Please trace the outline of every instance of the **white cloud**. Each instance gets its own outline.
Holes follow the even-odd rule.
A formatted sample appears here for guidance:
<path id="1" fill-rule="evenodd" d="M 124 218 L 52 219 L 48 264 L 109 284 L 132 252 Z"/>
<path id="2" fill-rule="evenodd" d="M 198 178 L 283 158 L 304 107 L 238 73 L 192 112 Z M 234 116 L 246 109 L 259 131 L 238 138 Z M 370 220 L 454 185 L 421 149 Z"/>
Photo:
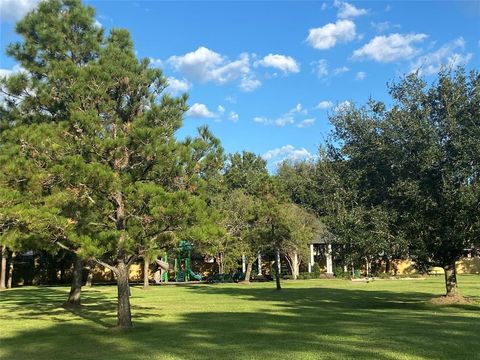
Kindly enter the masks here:
<path id="1" fill-rule="evenodd" d="M 360 71 L 361 72 L 357 72 L 355 78 L 356 80 L 360 80 L 360 81 L 365 79 L 366 77 L 366 72 Z"/>
<path id="2" fill-rule="evenodd" d="M 315 156 L 310 153 L 307 149 L 303 148 L 298 149 L 293 146 L 289 144 L 278 148 L 276 148 L 268 151 L 263 154 L 262 157 L 264 159 L 274 166 L 284 161 L 288 160 L 294 162 L 304 160 L 312 160 Z"/>
<path id="3" fill-rule="evenodd" d="M 293 124 L 295 122 L 293 117 L 291 116 L 283 116 L 274 120 L 274 125 L 278 127 L 283 127 L 289 124 Z"/>
<path id="4" fill-rule="evenodd" d="M 325 109 L 331 108 L 333 105 L 334 104 L 330 101 L 326 100 L 322 101 L 321 100 L 315 108 L 316 109 L 324 110 Z"/>
<path id="5" fill-rule="evenodd" d="M 12 75 L 16 73 L 23 72 L 25 71 L 24 68 L 17 64 L 10 69 L 4 69 L 0 68 L 0 77 L 7 77 Z M 0 0 L 1 1 L 3 0 Z"/>
<path id="6" fill-rule="evenodd" d="M 347 111 L 351 109 L 352 109 L 353 105 L 350 101 L 346 100 L 348 101 L 344 101 L 338 104 L 337 105 L 334 110 L 336 112 L 342 112 Z"/>
<path id="7" fill-rule="evenodd" d="M 235 96 L 228 96 L 225 98 L 225 102 L 226 101 L 231 104 L 236 104 L 237 100 Z"/>
<path id="8" fill-rule="evenodd" d="M 237 122 L 239 119 L 239 115 L 234 111 L 230 111 L 229 115 L 228 116 L 228 120 L 232 121 L 233 122 Z"/>
<path id="9" fill-rule="evenodd" d="M 315 72 L 319 78 L 327 77 L 329 73 L 328 67 L 328 63 L 326 59 L 321 59 L 313 63 L 314 69 Z"/>
<path id="10" fill-rule="evenodd" d="M 279 127 L 284 127 L 287 125 L 294 124 L 297 116 L 304 115 L 308 115 L 308 109 L 303 108 L 302 104 L 298 103 L 295 107 L 291 109 L 287 112 L 280 116 L 276 118 L 271 118 L 260 116 L 254 117 L 253 121 L 256 123 L 266 125 L 273 125 Z"/>
<path id="11" fill-rule="evenodd" d="M 294 108 L 290 110 L 287 114 L 296 114 L 294 113 L 304 114 L 304 115 L 308 113 L 308 110 L 303 108 L 302 104 L 298 103 Z"/>
<path id="12" fill-rule="evenodd" d="M 0 68 L 0 78 L 7 77 L 9 77 L 13 72 L 13 70 L 11 69 L 4 69 Z"/>
<path id="13" fill-rule="evenodd" d="M 323 59 L 320 59 L 320 60 L 312 62 L 313 70 L 314 73 L 321 79 L 326 80 L 326 78 L 340 75 L 351 70 L 347 66 L 343 66 L 335 68 L 332 70 L 330 70 L 327 60 Z"/>
<path id="14" fill-rule="evenodd" d="M 431 75 L 436 74 L 443 68 L 441 67 L 454 68 L 460 65 L 465 65 L 472 57 L 471 53 L 466 54 L 463 52 L 465 48 L 465 40 L 461 37 L 442 46 L 437 50 L 417 58 L 410 66 L 411 72 L 418 71 L 420 75 Z"/>
<path id="15" fill-rule="evenodd" d="M 225 109 L 222 105 L 218 105 L 217 110 L 218 114 L 223 115 L 225 111 Z"/>
<path id="16" fill-rule="evenodd" d="M 328 8 L 328 4 L 324 2 L 323 2 L 321 6 L 321 10 L 323 11 L 327 9 Z"/>
<path id="17" fill-rule="evenodd" d="M 314 118 L 307 118 L 309 119 L 305 119 L 298 124 L 297 127 L 302 128 L 306 128 L 311 126 L 315 123 L 316 119 Z"/>
<path id="18" fill-rule="evenodd" d="M 41 0 L 0 0 L 0 21 L 16 21 L 22 18 L 27 13 L 35 8 L 40 1 Z"/>
<path id="19" fill-rule="evenodd" d="M 245 76 L 244 78 L 243 76 L 240 82 L 240 87 L 243 91 L 248 92 L 250 92 L 256 89 L 262 85 L 261 81 L 253 77 Z"/>
<path id="20" fill-rule="evenodd" d="M 10 69 L 4 69 L 0 68 L 0 78 L 8 77 L 10 76 L 21 72 L 25 72 L 24 68 L 17 64 Z M 3 104 L 7 99 L 12 101 L 16 102 L 20 99 L 16 98 L 10 97 L 2 93 L 0 93 L 0 104 Z M 22 98 L 23 96 L 24 95 L 20 96 Z M 2 89 L 1 85 L 0 89 Z"/>
<path id="21" fill-rule="evenodd" d="M 264 117 L 262 117 L 256 116 L 258 117 L 254 117 L 253 120 L 256 123 L 262 124 L 266 124 L 268 121 L 268 119 Z"/>
<path id="22" fill-rule="evenodd" d="M 348 42 L 354 40 L 356 35 L 356 31 L 355 24 L 350 20 L 337 20 L 336 23 L 328 23 L 322 27 L 310 29 L 309 34 L 306 40 L 313 48 L 320 49 L 328 49 L 334 46 L 339 42 Z"/>
<path id="23" fill-rule="evenodd" d="M 173 77 L 168 77 L 167 82 L 168 80 L 168 86 L 166 89 L 170 94 L 175 95 L 181 94 L 186 92 L 192 87 L 191 83 L 187 81 L 189 80 L 184 79 L 180 80 Z"/>
<path id="24" fill-rule="evenodd" d="M 213 75 L 213 71 L 221 66 L 225 61 L 221 55 L 204 47 L 201 47 L 196 50 L 188 53 L 182 56 L 172 56 L 167 60 L 175 70 L 180 71 L 186 76 L 191 79 L 204 82 L 216 80 Z"/>
<path id="25" fill-rule="evenodd" d="M 254 117 L 253 121 L 260 124 L 267 125 L 273 125 L 279 127 L 284 127 L 289 124 L 293 124 L 295 121 L 293 116 L 287 114 L 285 115 L 275 119 L 268 118 L 266 117 Z"/>
<path id="26" fill-rule="evenodd" d="M 382 33 L 394 28 L 400 28 L 401 26 L 397 24 L 393 24 L 388 21 L 383 21 L 385 22 L 381 22 L 375 23 L 377 22 L 372 22 L 370 23 L 371 27 L 375 29 L 377 32 Z"/>
<path id="27" fill-rule="evenodd" d="M 349 3 L 340 1 L 339 0 L 335 0 L 334 2 L 334 6 L 338 8 L 339 10 L 337 14 L 337 17 L 341 19 L 351 18 L 367 14 L 367 9 L 357 8 L 353 5 Z"/>
<path id="28" fill-rule="evenodd" d="M 240 55 L 238 60 L 230 62 L 225 63 L 223 66 L 212 69 L 210 74 L 212 78 L 212 80 L 220 84 L 223 84 L 231 81 L 250 73 L 250 62 L 249 55 L 245 53 Z"/>
<path id="29" fill-rule="evenodd" d="M 410 34 L 404 35 L 396 33 L 386 36 L 384 35 L 375 37 L 361 48 L 354 51 L 353 56 L 355 58 L 368 58 L 378 62 L 382 62 L 386 63 L 404 59 L 409 59 L 418 54 L 420 50 L 414 47 L 411 43 L 421 42 L 428 36 L 424 34 Z"/>
<path id="30" fill-rule="evenodd" d="M 255 79 L 251 74 L 250 61 L 250 56 L 246 53 L 242 53 L 237 60 L 231 61 L 226 57 L 219 54 L 205 47 L 200 47 L 196 50 L 180 56 L 171 56 L 167 62 L 174 70 L 182 73 L 188 80 L 202 82 L 200 83 L 213 82 L 221 85 L 241 78 L 240 87 L 246 91 L 252 91 L 261 85 L 260 81 Z"/>
<path id="31" fill-rule="evenodd" d="M 209 110 L 206 105 L 199 103 L 194 103 L 189 109 L 186 113 L 186 117 L 197 118 L 216 118 L 217 114 L 214 113 Z"/>
<path id="32" fill-rule="evenodd" d="M 332 71 L 332 72 L 335 77 L 335 75 L 339 75 L 341 74 L 349 71 L 350 69 L 348 67 L 344 66 L 336 68 Z"/>
<path id="33" fill-rule="evenodd" d="M 299 66 L 295 59 L 289 56 L 282 55 L 276 54 L 270 54 L 266 56 L 261 60 L 257 64 L 266 67 L 272 67 L 278 69 L 282 71 L 286 74 L 287 73 L 298 73 L 300 70 Z"/>
<path id="34" fill-rule="evenodd" d="M 163 61 L 160 59 L 150 57 L 149 59 L 150 63 L 151 66 L 156 67 L 163 67 Z"/>

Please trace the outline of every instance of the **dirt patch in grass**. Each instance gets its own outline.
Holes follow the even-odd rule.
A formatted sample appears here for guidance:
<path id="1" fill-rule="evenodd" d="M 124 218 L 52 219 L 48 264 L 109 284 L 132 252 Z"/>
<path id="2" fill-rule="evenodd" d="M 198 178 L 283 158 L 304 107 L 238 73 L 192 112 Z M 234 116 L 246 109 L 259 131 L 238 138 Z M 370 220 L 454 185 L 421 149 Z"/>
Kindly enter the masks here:
<path id="1" fill-rule="evenodd" d="M 438 305 L 460 305 L 471 304 L 474 302 L 460 295 L 456 295 L 454 296 L 442 296 L 433 298 L 429 301 L 431 304 Z"/>

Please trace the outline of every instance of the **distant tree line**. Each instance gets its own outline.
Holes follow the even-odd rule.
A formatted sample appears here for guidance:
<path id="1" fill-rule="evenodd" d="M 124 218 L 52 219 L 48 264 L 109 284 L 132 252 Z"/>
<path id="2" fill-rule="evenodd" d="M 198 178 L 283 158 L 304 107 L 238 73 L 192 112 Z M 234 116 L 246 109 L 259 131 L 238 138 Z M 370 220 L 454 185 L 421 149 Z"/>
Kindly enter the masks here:
<path id="1" fill-rule="evenodd" d="M 457 291 L 455 263 L 468 251 L 474 253 L 480 242 L 480 77 L 478 70 L 467 73 L 462 68 L 441 70 L 435 83 L 429 85 L 416 73 L 407 75 L 399 82 L 388 86 L 393 102 L 388 104 L 371 99 L 363 107 L 343 106 L 329 117 L 334 129 L 330 138 L 320 150 L 317 161 L 281 165 L 278 175 L 285 179 L 293 202 L 314 212 L 327 227 L 339 249 L 345 263 L 365 262 L 367 270 L 372 261 L 410 258 L 421 271 L 435 265 L 445 269 L 446 295 L 455 295 Z"/>

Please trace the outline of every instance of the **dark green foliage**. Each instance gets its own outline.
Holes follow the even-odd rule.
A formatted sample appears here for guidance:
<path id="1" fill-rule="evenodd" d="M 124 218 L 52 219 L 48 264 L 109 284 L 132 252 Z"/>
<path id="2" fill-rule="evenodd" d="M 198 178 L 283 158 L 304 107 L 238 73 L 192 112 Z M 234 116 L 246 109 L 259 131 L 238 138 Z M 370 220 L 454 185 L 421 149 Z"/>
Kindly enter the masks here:
<path id="1" fill-rule="evenodd" d="M 335 267 L 334 268 L 334 275 L 336 278 L 343 279 L 348 279 L 352 276 L 351 275 L 348 271 L 346 272 L 345 272 L 343 267 L 341 266 L 337 266 Z"/>
<path id="2" fill-rule="evenodd" d="M 266 183 L 269 177 L 266 167 L 266 161 L 258 155 L 256 155 L 250 152 L 244 152 L 242 153 L 235 153 L 230 155 L 225 172 L 225 180 L 229 189 L 241 189 L 249 195 L 260 195 L 265 189 Z"/>
<path id="3" fill-rule="evenodd" d="M 316 163 L 284 163 L 279 169 L 278 177 L 283 190 L 292 201 L 315 212 L 327 229 L 325 236 L 335 244 L 336 260 L 355 267 L 367 266 L 369 272 L 374 261 L 409 257 L 416 260 L 416 266 L 423 270 L 433 265 L 444 267 L 447 272 L 447 293 L 455 293 L 455 277 L 454 264 L 466 250 L 479 245 L 480 215 L 478 208 L 480 201 L 480 104 L 480 74 L 476 71 L 466 74 L 463 69 L 440 72 L 436 82 L 429 85 L 416 74 L 411 74 L 389 87 L 394 104 L 389 108 L 384 103 L 371 100 L 363 107 L 347 106 L 330 116 L 333 127 L 332 135 L 326 145 L 320 149 Z"/>
<path id="4" fill-rule="evenodd" d="M 330 118 L 334 126 L 333 140 L 318 164 L 324 171 L 313 173 L 321 175 L 324 200 L 321 204 L 325 210 L 325 220 L 347 253 L 361 255 L 355 261 L 364 258 L 367 264 L 373 259 L 387 256 L 396 258 L 408 255 L 416 260 L 419 268 L 434 265 L 443 267 L 451 274 L 447 276 L 447 293 L 455 293 L 454 263 L 461 257 L 464 251 L 478 244 L 480 224 L 479 205 L 480 164 L 479 149 L 480 139 L 480 104 L 479 100 L 480 76 L 478 72 L 465 73 L 461 68 L 454 72 L 440 72 L 437 81 L 429 86 L 415 74 L 411 74 L 390 87 L 394 107 L 388 110 L 385 104 L 371 100 L 362 108 L 347 107 Z"/>
<path id="5" fill-rule="evenodd" d="M 316 261 L 313 265 L 312 270 L 313 275 L 315 278 L 319 278 L 321 274 L 321 270 L 319 265 Z"/>

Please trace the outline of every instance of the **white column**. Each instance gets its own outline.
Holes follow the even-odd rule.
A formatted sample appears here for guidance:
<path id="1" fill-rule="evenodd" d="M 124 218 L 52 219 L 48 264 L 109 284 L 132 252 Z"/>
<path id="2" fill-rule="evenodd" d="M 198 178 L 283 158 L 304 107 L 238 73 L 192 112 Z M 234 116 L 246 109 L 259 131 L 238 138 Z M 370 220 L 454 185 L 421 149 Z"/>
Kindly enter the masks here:
<path id="1" fill-rule="evenodd" d="M 277 268 L 279 274 L 281 273 L 281 269 L 280 256 L 280 252 L 277 248 L 276 256 Z"/>
<path id="2" fill-rule="evenodd" d="M 326 259 L 327 270 L 327 274 L 333 274 L 333 270 L 332 253 L 332 248 L 331 244 L 328 244 L 327 246 Z"/>
<path id="3" fill-rule="evenodd" d="M 298 255 L 297 251 L 294 252 L 293 263 L 293 274 L 292 274 L 294 279 L 296 280 L 299 274 L 299 270 Z"/>
<path id="4" fill-rule="evenodd" d="M 310 273 L 312 272 L 312 268 L 314 263 L 314 245 L 312 244 L 310 244 L 310 260 L 308 266 L 308 272 Z"/>
<path id="5" fill-rule="evenodd" d="M 257 258 L 258 266 L 258 275 L 262 275 L 262 263 L 261 254 L 259 253 Z"/>
<path id="6" fill-rule="evenodd" d="M 242 272 L 245 273 L 246 271 L 246 259 L 244 254 L 242 254 Z"/>

